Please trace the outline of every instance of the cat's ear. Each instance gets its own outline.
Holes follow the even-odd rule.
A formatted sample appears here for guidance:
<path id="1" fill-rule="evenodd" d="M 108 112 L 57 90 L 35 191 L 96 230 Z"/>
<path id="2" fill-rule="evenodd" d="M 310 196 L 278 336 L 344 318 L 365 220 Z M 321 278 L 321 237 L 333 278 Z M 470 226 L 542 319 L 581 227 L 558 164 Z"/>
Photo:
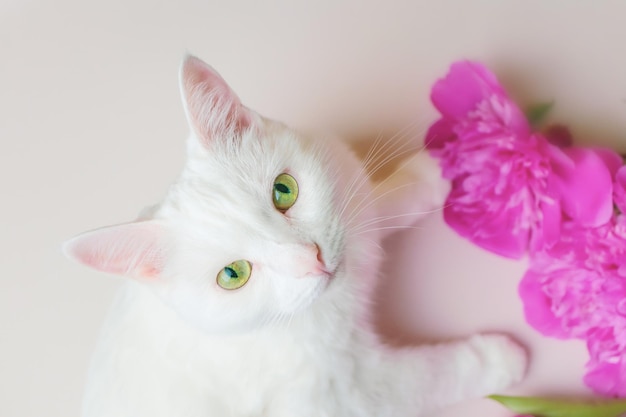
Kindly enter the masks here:
<path id="1" fill-rule="evenodd" d="M 251 126 L 255 115 L 242 104 L 237 96 L 217 72 L 210 66 L 194 56 L 189 55 L 184 59 L 180 71 L 180 86 L 188 122 L 203 144 L 209 145 L 212 141 L 239 135 Z"/>
<path id="2" fill-rule="evenodd" d="M 165 227 L 160 221 L 150 220 L 107 227 L 87 232 L 75 237 L 64 244 L 63 249 L 68 258 L 100 271 L 145 280 L 157 280 L 166 264 L 171 247 L 171 238 Z"/>

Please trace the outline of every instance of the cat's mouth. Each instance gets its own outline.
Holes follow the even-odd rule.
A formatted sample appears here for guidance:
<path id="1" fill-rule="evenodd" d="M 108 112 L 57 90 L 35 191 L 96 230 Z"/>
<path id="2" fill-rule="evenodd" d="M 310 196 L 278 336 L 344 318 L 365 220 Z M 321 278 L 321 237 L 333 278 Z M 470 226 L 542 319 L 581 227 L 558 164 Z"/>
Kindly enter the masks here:
<path id="1" fill-rule="evenodd" d="M 318 251 L 318 260 L 323 266 L 321 275 L 327 282 L 329 284 L 336 280 L 337 276 L 341 276 L 345 269 L 347 258 L 346 260 L 344 251 L 345 247 L 343 242 L 333 242 L 322 246 L 316 244 Z"/>
<path id="2" fill-rule="evenodd" d="M 329 285 L 334 280 L 343 267 L 343 260 L 337 264 L 333 265 L 333 267 L 328 270 L 325 275 L 327 280 L 328 280 Z"/>
<path id="3" fill-rule="evenodd" d="M 335 275 L 335 271 L 324 271 L 321 275 L 323 278 L 329 281 L 331 281 L 334 279 Z"/>
<path id="4" fill-rule="evenodd" d="M 325 282 L 325 286 L 329 285 L 334 279 L 338 270 L 338 266 L 328 266 L 324 265 L 324 267 L 321 267 L 314 271 L 309 272 L 303 277 L 307 278 L 320 280 Z"/>
<path id="5" fill-rule="evenodd" d="M 323 268 L 325 269 L 320 269 L 314 272 L 310 272 L 305 275 L 305 277 L 312 277 L 321 278 L 329 280 L 331 280 L 335 277 L 336 268 L 331 270 L 327 268 Z"/>
<path id="6" fill-rule="evenodd" d="M 322 276 L 324 276 L 328 281 L 332 281 L 337 273 L 341 264 L 335 264 L 331 263 L 330 265 L 325 262 L 323 262 L 324 267 L 322 269 Z"/>

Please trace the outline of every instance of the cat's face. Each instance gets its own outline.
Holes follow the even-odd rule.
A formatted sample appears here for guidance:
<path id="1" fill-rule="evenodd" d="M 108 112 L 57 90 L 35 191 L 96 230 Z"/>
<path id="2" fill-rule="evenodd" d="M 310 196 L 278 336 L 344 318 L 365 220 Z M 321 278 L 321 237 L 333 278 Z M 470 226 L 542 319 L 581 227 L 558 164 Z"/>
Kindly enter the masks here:
<path id="1" fill-rule="evenodd" d="M 143 221 L 101 229 L 81 235 L 66 244 L 66 251 L 71 257 L 100 270 L 134 277 L 148 284 L 185 319 L 208 331 L 238 331 L 252 328 L 299 313 L 325 293 L 344 286 L 346 271 L 359 267 L 361 252 L 357 228 L 373 215 L 373 207 L 366 207 L 367 181 L 356 159 L 340 143 L 308 139 L 278 123 L 267 120 L 241 105 L 237 97 L 212 69 L 196 58 L 188 57 L 181 68 L 181 87 L 192 132 L 188 145 L 188 161 L 178 181 L 172 186 L 163 202 Z"/>
<path id="2" fill-rule="evenodd" d="M 165 271 L 171 285 L 164 286 L 161 293 L 183 316 L 204 328 L 231 330 L 253 326 L 289 316 L 305 308 L 343 277 L 346 266 L 348 235 L 342 213 L 344 189 L 354 177 L 354 170 L 345 170 L 344 162 L 328 143 L 324 146 L 308 141 L 281 125 L 257 119 L 259 126 L 233 141 L 215 143 L 207 151 L 202 147 L 191 146 L 188 163 L 179 181 L 173 187 L 157 214 L 176 224 L 178 240 Z M 281 186 L 288 186 L 291 196 L 280 195 Z M 281 206 L 281 200 L 290 200 Z"/>

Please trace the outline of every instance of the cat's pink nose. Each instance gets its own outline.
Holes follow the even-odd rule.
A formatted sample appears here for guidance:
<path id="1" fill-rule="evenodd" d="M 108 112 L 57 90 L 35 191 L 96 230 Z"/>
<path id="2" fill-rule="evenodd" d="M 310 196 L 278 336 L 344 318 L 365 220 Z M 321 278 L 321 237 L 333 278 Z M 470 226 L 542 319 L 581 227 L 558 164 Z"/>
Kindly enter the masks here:
<path id="1" fill-rule="evenodd" d="M 309 274 L 316 275 L 325 275 L 329 274 L 329 271 L 324 260 L 322 251 L 317 243 L 310 244 L 312 245 L 307 245 L 309 254 L 308 253 L 309 261 L 308 269 Z"/>
<path id="2" fill-rule="evenodd" d="M 323 258 L 321 249 L 317 243 L 314 244 L 317 251 L 317 261 L 322 265 L 325 267 L 325 263 Z"/>

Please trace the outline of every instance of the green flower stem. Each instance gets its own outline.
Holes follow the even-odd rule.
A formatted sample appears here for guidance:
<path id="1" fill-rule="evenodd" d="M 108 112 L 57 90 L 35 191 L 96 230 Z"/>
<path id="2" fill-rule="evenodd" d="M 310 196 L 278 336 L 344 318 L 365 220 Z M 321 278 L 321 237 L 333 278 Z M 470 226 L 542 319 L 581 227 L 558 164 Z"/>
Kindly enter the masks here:
<path id="1" fill-rule="evenodd" d="M 494 395 L 487 397 L 500 403 L 513 412 L 520 414 L 528 414 L 538 417 L 618 417 L 626 413 L 626 400 L 607 400 L 591 401 L 587 402 L 579 401 L 555 400 L 537 397 L 518 397 Z"/>

